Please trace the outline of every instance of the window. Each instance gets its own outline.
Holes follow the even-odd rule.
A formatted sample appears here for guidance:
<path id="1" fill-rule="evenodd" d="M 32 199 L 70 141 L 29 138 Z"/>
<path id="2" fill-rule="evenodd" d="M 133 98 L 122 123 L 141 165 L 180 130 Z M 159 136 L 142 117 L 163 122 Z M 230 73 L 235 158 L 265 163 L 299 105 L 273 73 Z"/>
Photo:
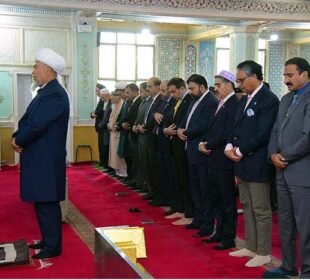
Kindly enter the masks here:
<path id="1" fill-rule="evenodd" d="M 228 37 L 219 37 L 221 38 L 216 38 L 216 73 L 218 73 L 222 70 L 226 70 L 229 71 L 230 67 L 230 38 Z"/>
<path id="2" fill-rule="evenodd" d="M 139 84 L 144 81 L 155 75 L 154 74 L 154 35 L 148 34 L 141 34 L 118 32 L 101 32 L 99 51 L 99 82 L 105 85 L 110 91 L 114 90 L 115 84 L 117 81 L 132 82 Z"/>

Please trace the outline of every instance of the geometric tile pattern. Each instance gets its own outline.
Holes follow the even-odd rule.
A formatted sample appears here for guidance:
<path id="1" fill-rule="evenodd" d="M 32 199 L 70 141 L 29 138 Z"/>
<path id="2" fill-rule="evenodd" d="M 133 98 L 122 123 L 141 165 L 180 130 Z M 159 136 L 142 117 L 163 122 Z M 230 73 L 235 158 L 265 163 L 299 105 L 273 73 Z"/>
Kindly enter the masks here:
<path id="1" fill-rule="evenodd" d="M 307 60 L 309 64 L 310 62 L 310 45 L 301 45 L 300 50 L 300 57 L 301 57 Z"/>
<path id="2" fill-rule="evenodd" d="M 268 81 L 270 85 L 272 91 L 280 97 L 282 94 L 283 76 L 284 56 L 285 54 L 284 49 L 284 43 L 270 43 L 269 48 L 270 53 L 269 54 L 269 77 Z"/>
<path id="3" fill-rule="evenodd" d="M 179 77 L 180 75 L 180 64 L 181 50 L 182 40 L 178 39 L 158 38 L 157 44 L 158 48 L 158 75 L 161 80 L 169 80 L 174 77 Z"/>

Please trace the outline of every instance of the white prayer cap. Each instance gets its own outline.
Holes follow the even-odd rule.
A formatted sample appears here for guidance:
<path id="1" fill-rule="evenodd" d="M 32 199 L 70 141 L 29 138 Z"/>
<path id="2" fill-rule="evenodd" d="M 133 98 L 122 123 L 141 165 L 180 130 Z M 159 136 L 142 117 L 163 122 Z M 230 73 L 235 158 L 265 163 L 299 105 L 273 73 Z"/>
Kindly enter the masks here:
<path id="1" fill-rule="evenodd" d="M 100 90 L 100 95 L 102 95 L 106 94 L 110 95 L 110 91 L 106 88 L 104 88 Z"/>
<path id="2" fill-rule="evenodd" d="M 54 51 L 48 48 L 42 48 L 36 53 L 35 60 L 38 61 L 39 61 L 51 67 L 57 74 L 61 74 L 64 71 L 66 63 L 64 58 L 60 55 Z"/>
<path id="3" fill-rule="evenodd" d="M 223 78 L 232 83 L 235 83 L 236 79 L 236 78 L 235 74 L 232 73 L 228 71 L 224 70 L 223 70 L 216 76 L 219 76 Z"/>
<path id="4" fill-rule="evenodd" d="M 115 85 L 115 89 L 118 90 L 124 90 L 126 88 L 127 84 L 126 82 L 117 82 Z"/>

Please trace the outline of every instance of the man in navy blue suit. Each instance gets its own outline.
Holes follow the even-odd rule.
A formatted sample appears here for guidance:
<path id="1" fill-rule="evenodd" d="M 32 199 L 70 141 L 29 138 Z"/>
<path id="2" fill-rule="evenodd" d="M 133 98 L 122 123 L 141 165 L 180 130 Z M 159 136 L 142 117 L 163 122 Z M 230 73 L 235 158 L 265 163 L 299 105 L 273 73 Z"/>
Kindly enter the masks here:
<path id="1" fill-rule="evenodd" d="M 249 60 L 241 63 L 237 66 L 237 71 L 236 75 L 238 87 L 248 94 L 239 101 L 231 134 L 225 149 L 225 153 L 227 157 L 235 162 L 235 175 L 237 176 L 240 196 L 240 200 L 243 205 L 245 222 L 245 248 L 234 252 L 228 253 L 233 257 L 252 257 L 252 259 L 246 263 L 246 267 L 258 267 L 270 262 L 271 231 L 272 223 L 272 214 L 270 204 L 270 194 L 271 166 L 267 161 L 269 137 L 278 112 L 279 99 L 263 82 L 262 66 L 253 61 Z"/>
<path id="2" fill-rule="evenodd" d="M 65 177 L 66 155 L 66 140 L 69 116 L 69 101 L 67 93 L 57 80 L 57 75 L 61 74 L 65 68 L 65 62 L 64 58 L 52 50 L 45 48 L 38 51 L 36 55 L 34 69 L 32 73 L 34 81 L 39 88 L 36 96 L 32 101 L 18 124 L 18 130 L 12 135 L 12 145 L 14 150 L 20 154 L 20 179 L 21 199 L 24 201 L 34 202 L 35 209 L 37 216 L 42 237 L 40 243 L 28 245 L 31 249 L 41 249 L 40 252 L 31 257 L 35 259 L 43 259 L 61 255 L 62 251 L 62 225 L 61 210 L 59 202 L 65 199 Z"/>
<path id="3" fill-rule="evenodd" d="M 194 218 L 191 224 L 186 225 L 186 228 L 196 228 L 200 230 L 193 236 L 198 237 L 208 236 L 212 234 L 214 229 L 214 215 L 211 208 L 211 198 L 210 189 L 208 183 L 208 157 L 198 150 L 198 146 L 207 130 L 211 119 L 218 105 L 218 101 L 214 95 L 208 91 L 208 87 L 206 79 L 202 75 L 193 74 L 187 81 L 189 92 L 193 97 L 193 101 L 189 107 L 185 118 L 177 132 L 178 136 L 181 140 L 186 141 L 185 147 L 187 152 L 189 172 L 190 189 L 194 203 L 195 211 Z"/>
<path id="4" fill-rule="evenodd" d="M 224 151 L 233 123 L 237 106 L 239 101 L 234 91 L 234 85 L 236 78 L 233 73 L 224 70 L 215 76 L 215 94 L 220 98 L 220 102 L 207 130 L 204 136 L 204 142 L 199 143 L 199 150 L 209 156 L 208 169 L 209 182 L 212 192 L 212 206 L 214 210 L 217 221 L 216 233 L 212 237 L 202 240 L 207 243 L 219 242 L 213 249 L 219 250 L 223 250 L 235 247 L 235 243 L 237 218 L 236 195 L 233 162 L 225 156 Z"/>

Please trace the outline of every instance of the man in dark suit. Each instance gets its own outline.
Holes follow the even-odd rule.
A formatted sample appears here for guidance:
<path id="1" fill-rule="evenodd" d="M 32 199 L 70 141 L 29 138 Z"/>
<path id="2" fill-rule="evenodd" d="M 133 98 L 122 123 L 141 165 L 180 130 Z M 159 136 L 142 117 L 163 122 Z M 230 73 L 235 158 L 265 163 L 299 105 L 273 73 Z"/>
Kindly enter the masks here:
<path id="1" fill-rule="evenodd" d="M 107 126 L 112 109 L 112 104 L 110 98 L 110 93 L 108 89 L 105 88 L 100 90 L 100 96 L 103 103 L 102 107 L 98 110 L 100 110 L 100 114 L 102 114 L 101 120 L 97 126 L 98 133 L 98 137 L 100 135 L 101 139 L 100 140 L 100 162 L 105 171 L 109 169 L 108 165 L 109 153 L 109 147 L 110 133 L 107 127 Z M 99 116 L 98 114 L 97 117 Z"/>
<path id="2" fill-rule="evenodd" d="M 219 73 L 215 78 L 215 94 L 221 99 L 217 108 L 214 114 L 206 133 L 203 138 L 205 140 L 199 144 L 199 150 L 209 156 L 209 168 L 208 173 L 212 196 L 212 206 L 215 212 L 217 221 L 216 232 L 213 236 L 202 241 L 207 243 L 220 242 L 213 248 L 217 250 L 222 250 L 235 247 L 235 243 L 237 219 L 236 197 L 234 173 L 233 168 L 233 162 L 224 155 L 225 148 L 230 131 L 232 127 L 238 102 L 239 101 L 234 92 L 234 83 L 236 79 L 234 74 L 224 70 Z"/>
<path id="3" fill-rule="evenodd" d="M 65 199 L 66 141 L 69 116 L 69 101 L 67 93 L 64 88 L 60 85 L 56 77 L 64 71 L 65 67 L 65 59 L 50 49 L 45 48 L 37 51 L 33 73 L 33 78 L 39 89 L 36 96 L 29 105 L 25 113 L 19 122 L 18 129 L 12 136 L 12 145 L 15 151 L 20 153 L 20 167 L 21 199 L 25 201 L 33 202 L 37 216 L 42 237 L 42 240 L 37 244 L 28 245 L 29 247 L 42 250 L 31 257 L 35 259 L 43 259 L 61 255 L 62 251 L 62 221 L 61 210 L 59 202 Z"/>
<path id="4" fill-rule="evenodd" d="M 242 97 L 238 104 L 234 123 L 231 134 L 225 149 L 225 153 L 227 157 L 235 162 L 235 175 L 237 176 L 240 196 L 240 200 L 243 205 L 244 212 L 246 237 L 245 244 L 245 248 L 234 252 L 229 253 L 231 256 L 240 257 L 254 257 L 246 263 L 246 266 L 251 267 L 261 266 L 270 262 L 271 228 L 272 224 L 272 214 L 270 204 L 270 192 L 271 166 L 267 161 L 267 153 L 268 143 L 272 127 L 275 121 L 279 102 L 278 97 L 265 86 L 263 82 L 262 66 L 253 61 L 249 60 L 241 63 L 237 67 L 237 83 L 243 92 L 247 92 L 247 96 Z"/>
<path id="5" fill-rule="evenodd" d="M 300 239 L 301 273 L 300 278 L 310 279 L 310 217 L 309 213 L 310 197 L 310 176 L 309 176 L 310 164 L 310 67 L 308 62 L 302 58 L 296 57 L 289 60 L 285 63 L 284 74 L 284 81 L 290 91 L 281 100 L 277 119 L 272 132 L 269 144 L 269 157 L 277 170 L 277 182 L 279 227 L 282 252 L 282 263 L 281 267 L 267 272 L 265 276 L 270 276 L 274 278 L 284 278 L 298 275 L 298 271 L 296 247 L 296 235 L 299 234 Z"/>
<path id="6" fill-rule="evenodd" d="M 124 183 L 134 186 L 136 182 L 136 177 L 138 162 L 137 139 L 137 135 L 131 130 L 134 124 L 138 114 L 138 110 L 142 100 L 139 95 L 139 89 L 137 85 L 133 83 L 131 83 L 126 86 L 125 91 L 128 97 L 129 104 L 127 113 L 121 124 L 122 129 L 127 132 L 128 137 L 128 141 L 124 141 L 123 147 L 124 151 L 123 153 L 125 157 L 126 163 L 129 162 L 131 163 L 127 165 L 127 171 L 128 175 Z"/>
<path id="7" fill-rule="evenodd" d="M 174 225 L 186 225 L 192 222 L 194 215 L 194 208 L 189 186 L 188 173 L 188 165 L 185 147 L 185 142 L 180 139 L 177 135 L 177 130 L 187 114 L 188 108 L 192 101 L 192 97 L 187 91 L 186 84 L 184 80 L 180 78 L 172 78 L 168 83 L 168 89 L 171 95 L 177 101 L 167 120 L 164 124 L 164 128 L 163 132 L 170 140 L 172 156 L 173 174 L 173 191 L 170 211 L 168 211 L 166 218 L 169 219 L 180 219 L 173 222 Z"/>
<path id="8" fill-rule="evenodd" d="M 140 84 L 139 89 L 140 96 L 142 101 L 139 107 L 137 117 L 133 126 L 132 130 L 137 136 L 137 144 L 138 160 L 139 164 L 137 168 L 137 174 L 135 190 L 136 189 L 143 192 L 148 193 L 149 187 L 149 183 L 148 179 L 146 166 L 145 162 L 147 161 L 147 138 L 146 134 L 141 131 L 144 131 L 143 126 L 144 116 L 150 105 L 151 105 L 152 99 L 149 92 L 147 90 L 147 83 L 145 82 Z"/>
<path id="9" fill-rule="evenodd" d="M 171 95 L 167 87 L 168 82 L 169 81 L 165 80 L 161 82 L 160 88 L 161 96 L 163 100 L 162 104 L 154 116 L 156 124 L 153 130 L 157 137 L 159 157 L 160 164 L 159 165 L 161 180 L 161 187 L 160 191 L 162 198 L 162 202 L 163 204 L 171 206 L 172 199 L 173 195 L 173 174 L 172 157 L 170 143 L 170 138 L 166 137 L 163 132 L 164 124 L 168 118 L 175 105 L 176 101 Z"/>
<path id="10" fill-rule="evenodd" d="M 99 128 L 99 124 L 102 120 L 103 116 L 103 110 L 104 102 L 101 96 L 100 95 L 100 90 L 105 88 L 104 86 L 98 83 L 97 82 L 96 89 L 96 95 L 99 99 L 97 103 L 96 110 L 90 113 L 90 116 L 93 120 L 95 117 L 95 129 L 98 135 L 98 143 L 99 161 L 99 165 L 102 166 L 107 165 L 107 161 L 106 163 L 105 160 L 103 148 L 103 133 Z"/>
<path id="11" fill-rule="evenodd" d="M 181 140 L 186 141 L 185 146 L 187 154 L 189 170 L 190 188 L 191 191 L 195 209 L 195 214 L 193 222 L 185 227 L 190 228 L 196 228 L 200 230 L 193 236 L 198 237 L 208 236 L 212 234 L 214 229 L 214 215 L 211 206 L 211 199 L 210 188 L 208 184 L 208 157 L 198 150 L 198 146 L 207 130 L 213 114 L 217 107 L 218 101 L 214 95 L 208 91 L 208 87 L 206 79 L 202 75 L 193 74 L 187 81 L 189 91 L 194 99 L 191 104 L 184 120 L 177 132 L 178 135 Z"/>

